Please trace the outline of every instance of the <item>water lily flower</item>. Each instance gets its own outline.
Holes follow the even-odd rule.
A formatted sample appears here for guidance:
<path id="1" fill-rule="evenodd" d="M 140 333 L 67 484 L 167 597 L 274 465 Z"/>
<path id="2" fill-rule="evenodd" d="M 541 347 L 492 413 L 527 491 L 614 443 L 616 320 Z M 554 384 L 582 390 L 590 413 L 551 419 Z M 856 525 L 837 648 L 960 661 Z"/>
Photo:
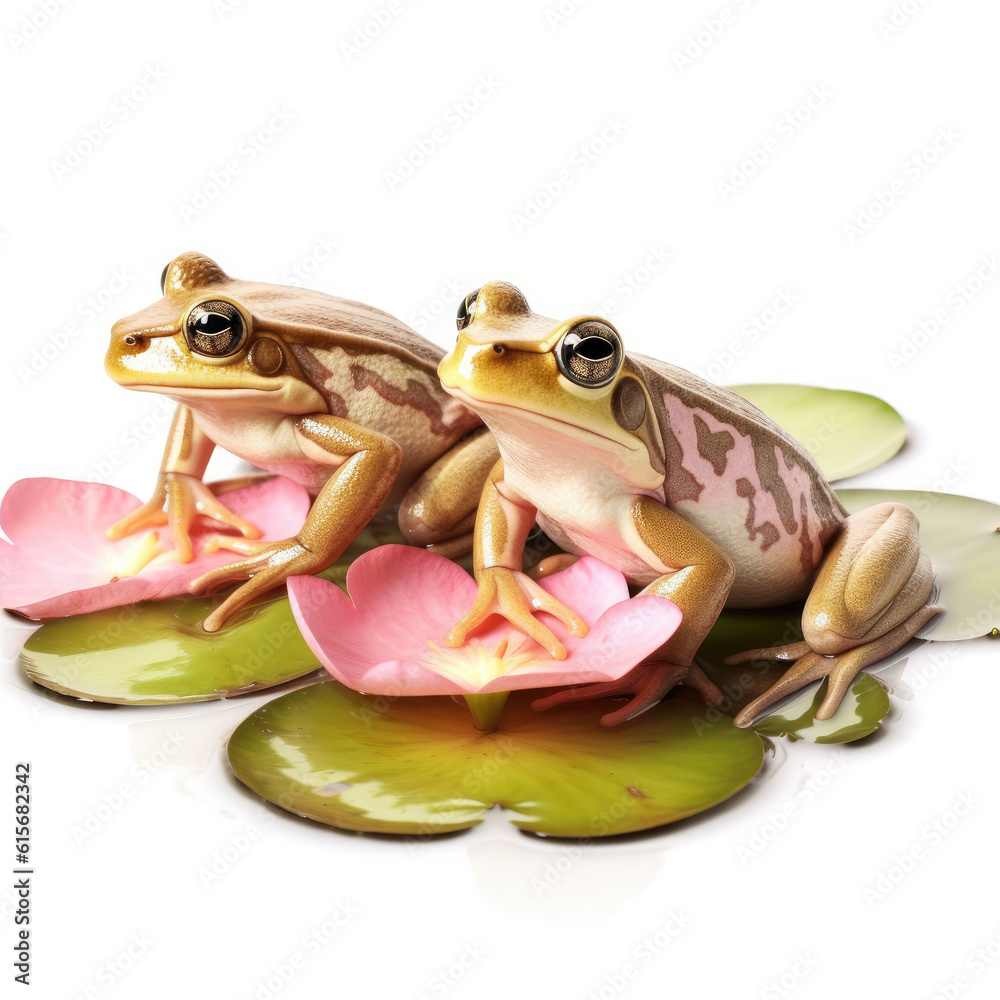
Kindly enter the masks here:
<path id="1" fill-rule="evenodd" d="M 189 583 L 209 570 L 246 557 L 245 553 L 219 548 L 219 537 L 232 530 L 223 524 L 207 523 L 192 534 L 195 556 L 190 562 L 179 562 L 170 531 L 141 531 L 113 542 L 106 535 L 107 528 L 142 505 L 140 500 L 126 491 L 104 484 L 44 478 L 18 480 L 7 492 L 0 507 L 0 527 L 11 541 L 0 540 L 0 606 L 32 618 L 60 617 L 187 593 Z M 306 490 L 290 480 L 276 476 L 224 494 L 226 504 L 234 513 L 260 527 L 264 541 L 280 540 L 298 532 L 311 503 Z"/>
<path id="2" fill-rule="evenodd" d="M 387 544 L 364 554 L 349 567 L 346 582 L 350 597 L 334 584 L 314 577 L 292 577 L 288 582 L 290 601 L 297 624 L 314 654 L 336 679 L 359 692 L 392 697 L 415 695 L 465 695 L 479 728 L 492 728 L 510 690 L 617 680 L 663 644 L 680 624 L 681 610 L 668 599 L 647 595 L 629 599 L 627 583 L 620 573 L 595 558 L 587 557 L 539 582 L 546 591 L 582 616 L 591 628 L 583 638 L 573 634 L 553 616 L 539 612 L 567 649 L 567 658 L 556 661 L 546 649 L 496 615 L 457 648 L 447 646 L 444 639 L 476 598 L 477 586 L 471 575 L 450 560 L 419 548 Z"/>

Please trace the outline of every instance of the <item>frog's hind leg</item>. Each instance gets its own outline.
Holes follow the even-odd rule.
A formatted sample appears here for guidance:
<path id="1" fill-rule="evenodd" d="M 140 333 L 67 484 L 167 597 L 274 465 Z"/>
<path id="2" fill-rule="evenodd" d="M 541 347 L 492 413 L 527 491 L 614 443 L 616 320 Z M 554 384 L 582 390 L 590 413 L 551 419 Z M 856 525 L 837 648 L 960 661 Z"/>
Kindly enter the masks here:
<path id="1" fill-rule="evenodd" d="M 401 502 L 399 516 L 399 528 L 410 545 L 431 546 L 433 551 L 454 558 L 472 551 L 472 532 L 483 487 L 499 456 L 493 435 L 484 427 L 466 436 L 429 467 L 408 489 Z"/>
<path id="2" fill-rule="evenodd" d="M 775 685 L 740 711 L 735 724 L 745 726 L 776 701 L 818 679 L 829 677 L 828 691 L 815 717 L 826 720 L 833 715 L 858 672 L 900 648 L 940 609 L 926 605 L 933 588 L 933 574 L 928 557 L 920 552 L 917 517 L 903 504 L 887 503 L 871 507 L 846 519 L 823 560 L 802 614 L 803 642 L 742 653 L 726 659 L 731 664 L 757 660 L 797 660 Z"/>

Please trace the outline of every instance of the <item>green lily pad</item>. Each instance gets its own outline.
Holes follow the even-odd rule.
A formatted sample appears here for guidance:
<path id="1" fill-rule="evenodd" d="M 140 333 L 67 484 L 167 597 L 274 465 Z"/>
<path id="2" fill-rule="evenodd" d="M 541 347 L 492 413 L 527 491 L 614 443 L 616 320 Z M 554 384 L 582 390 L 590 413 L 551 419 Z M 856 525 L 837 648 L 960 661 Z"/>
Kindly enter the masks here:
<path id="1" fill-rule="evenodd" d="M 1000 627 L 1000 529 L 1000 505 L 964 496 L 924 491 L 852 489 L 837 492 L 850 514 L 879 503 L 894 501 L 907 505 L 920 520 L 920 544 L 931 560 L 938 592 L 935 601 L 945 612 L 933 618 L 919 633 L 920 637 L 940 641 L 961 640 L 985 635 Z"/>
<path id="2" fill-rule="evenodd" d="M 297 690 L 261 707 L 239 726 L 229 742 L 229 760 L 238 778 L 259 795 L 289 811 L 341 829 L 423 836 L 465 829 L 481 822 L 484 812 L 498 803 L 520 829 L 554 836 L 595 837 L 632 832 L 666 824 L 708 809 L 742 789 L 761 767 L 764 745 L 753 731 L 737 729 L 725 715 L 708 722 L 701 700 L 684 690 L 622 726 L 605 730 L 598 721 L 612 704 L 607 700 L 575 703 L 539 714 L 529 707 L 537 692 L 513 692 L 495 733 L 477 731 L 465 706 L 447 697 L 389 699 L 363 695 L 332 681 Z"/>
<path id="3" fill-rule="evenodd" d="M 177 597 L 51 620 L 30 636 L 21 652 L 21 665 L 31 680 L 54 691 L 92 701 L 117 704 L 146 705 L 214 700 L 274 687 L 319 669 L 319 664 L 295 624 L 286 592 L 282 586 L 250 604 L 219 632 L 206 632 L 200 624 L 235 588 L 206 598 Z M 322 576 L 344 588 L 349 563 L 377 544 L 403 541 L 396 528 L 370 524 Z"/>
<path id="4" fill-rule="evenodd" d="M 857 475 L 881 465 L 898 452 L 906 438 L 905 424 L 899 413 L 880 398 L 863 393 L 800 385 L 766 384 L 729 386 L 731 390 L 742 396 L 769 416 L 796 439 L 817 461 L 825 477 L 831 481 Z"/>
<path id="5" fill-rule="evenodd" d="M 796 642 L 801 639 L 801 604 L 791 604 L 776 609 L 724 610 L 697 653 L 697 660 L 705 672 L 722 691 L 726 699 L 720 709 L 728 715 L 734 716 L 777 681 L 788 668 L 788 663 L 727 665 L 723 662 L 726 657 L 747 650 Z M 791 738 L 818 743 L 844 743 L 859 739 L 875 731 L 889 710 L 890 702 L 885 690 L 870 676 L 862 671 L 854 681 L 835 714 L 823 722 L 814 718 L 828 687 L 826 680 L 814 682 L 752 725 L 759 734 L 769 736 L 787 735 Z"/>

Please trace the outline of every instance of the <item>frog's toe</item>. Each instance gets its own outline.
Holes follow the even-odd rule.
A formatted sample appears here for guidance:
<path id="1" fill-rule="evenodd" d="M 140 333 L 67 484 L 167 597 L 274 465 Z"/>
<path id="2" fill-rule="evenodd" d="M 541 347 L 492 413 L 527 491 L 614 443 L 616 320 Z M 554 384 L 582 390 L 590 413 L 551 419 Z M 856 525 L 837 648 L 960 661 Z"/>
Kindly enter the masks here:
<path id="1" fill-rule="evenodd" d="M 834 666 L 833 662 L 837 657 L 823 656 L 810 650 L 803 656 L 774 684 L 740 711 L 734 718 L 735 725 L 742 728 L 749 726 L 761 713 L 785 697 L 796 692 L 812 682 L 826 677 Z M 758 660 L 763 657 L 753 657 Z"/>
<path id="2" fill-rule="evenodd" d="M 789 644 L 748 650 L 725 658 L 723 662 L 728 665 L 738 665 L 746 662 L 766 660 L 781 661 L 794 661 L 812 651 L 805 641 Z"/>

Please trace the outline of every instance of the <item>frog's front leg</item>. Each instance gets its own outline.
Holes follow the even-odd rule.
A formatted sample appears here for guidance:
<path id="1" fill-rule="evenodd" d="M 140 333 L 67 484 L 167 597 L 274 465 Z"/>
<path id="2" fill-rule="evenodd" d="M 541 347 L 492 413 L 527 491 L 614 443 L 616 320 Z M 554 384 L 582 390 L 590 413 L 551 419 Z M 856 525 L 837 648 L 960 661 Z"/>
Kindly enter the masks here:
<path id="1" fill-rule="evenodd" d="M 472 549 L 472 533 L 484 484 L 498 460 L 499 454 L 493 435 L 487 428 L 482 427 L 463 438 L 421 474 L 405 493 L 400 506 L 399 526 L 409 544 L 431 547 L 433 551 L 452 557 L 463 555 Z"/>
<path id="2" fill-rule="evenodd" d="M 446 639 L 448 646 L 460 646 L 467 635 L 493 614 L 499 614 L 544 647 L 557 659 L 566 659 L 567 651 L 557 637 L 533 615 L 542 610 L 559 619 L 574 633 L 581 636 L 587 634 L 588 626 L 581 618 L 550 595 L 521 570 L 523 550 L 527 537 L 535 522 L 536 508 L 514 492 L 504 480 L 504 464 L 501 458 L 493 467 L 483 488 L 475 526 L 476 539 L 474 569 L 479 588 L 477 598 L 472 608 L 456 625 Z"/>
<path id="3" fill-rule="evenodd" d="M 815 717 L 821 720 L 831 718 L 859 671 L 902 647 L 940 609 L 926 605 L 933 589 L 933 575 L 928 557 L 919 551 L 918 520 L 906 506 L 896 503 L 882 503 L 848 517 L 828 550 L 805 605 L 802 619 L 803 643 L 748 651 L 726 659 L 727 664 L 758 660 L 796 660 L 795 664 L 767 691 L 744 708 L 734 721 L 740 726 L 748 726 L 765 708 L 814 681 L 829 676 L 828 691 Z"/>
<path id="4" fill-rule="evenodd" d="M 237 530 L 246 538 L 259 538 L 261 533 L 256 527 L 230 511 L 201 480 L 216 445 L 198 425 L 188 407 L 179 404 L 172 420 L 156 486 L 150 500 L 131 514 L 109 527 L 106 533 L 110 539 L 119 539 L 143 528 L 167 524 L 172 532 L 178 560 L 188 563 L 194 557 L 190 533 L 196 517 L 203 516 L 229 525 Z"/>
<path id="5" fill-rule="evenodd" d="M 532 707 L 542 710 L 570 702 L 603 697 L 630 696 L 629 702 L 620 709 L 601 717 L 601 725 L 613 726 L 632 718 L 655 704 L 679 682 L 697 689 L 708 704 L 718 704 L 722 699 L 721 692 L 692 661 L 695 653 L 714 624 L 726 600 L 735 577 L 735 569 L 731 560 L 697 529 L 663 504 L 649 497 L 641 496 L 630 502 L 621 530 L 623 538 L 644 561 L 662 574 L 641 592 L 671 599 L 682 610 L 682 621 L 676 632 L 647 660 L 616 681 L 561 691 L 535 702 Z"/>
<path id="6" fill-rule="evenodd" d="M 247 582 L 226 599 L 204 622 L 207 631 L 216 631 L 239 609 L 259 595 L 284 582 L 289 576 L 314 574 L 329 566 L 344 550 L 381 507 L 390 493 L 401 463 L 402 453 L 398 444 L 386 436 L 330 414 L 316 414 L 297 418 L 292 422 L 296 441 L 304 456 L 317 463 L 334 467 L 334 471 L 315 500 L 302 529 L 296 537 L 266 545 L 249 558 L 212 571 L 192 582 L 190 589 L 194 592 L 212 589 L 237 579 L 248 578 Z"/>

